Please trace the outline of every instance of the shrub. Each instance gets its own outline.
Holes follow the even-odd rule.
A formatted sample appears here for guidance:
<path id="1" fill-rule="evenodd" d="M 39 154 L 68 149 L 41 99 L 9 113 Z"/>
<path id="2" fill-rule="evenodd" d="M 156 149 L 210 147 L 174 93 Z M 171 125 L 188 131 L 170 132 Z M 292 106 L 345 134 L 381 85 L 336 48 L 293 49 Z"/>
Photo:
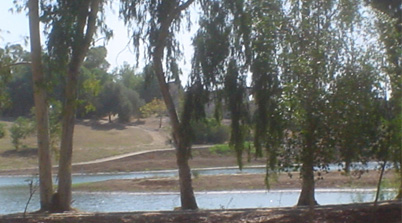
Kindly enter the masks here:
<path id="1" fill-rule="evenodd" d="M 193 142 L 197 144 L 214 144 L 223 143 L 227 141 L 229 137 L 229 127 L 227 126 L 222 125 L 214 119 L 207 119 L 204 121 L 192 122 L 193 134 L 194 138 Z"/>
<path id="2" fill-rule="evenodd" d="M 6 133 L 5 125 L 6 124 L 0 123 L 0 139 L 4 137 L 5 137 Z"/>
<path id="3" fill-rule="evenodd" d="M 209 151 L 214 154 L 219 154 L 223 155 L 231 153 L 232 150 L 231 149 L 228 144 L 218 144 L 220 145 L 215 145 L 209 148 Z"/>
<path id="4" fill-rule="evenodd" d="M 33 123 L 30 119 L 20 117 L 16 119 L 16 120 L 13 124 L 9 129 L 12 142 L 16 150 L 20 150 L 19 149 L 22 145 L 21 139 L 22 140 L 26 138 L 26 137 L 30 135 L 35 131 L 35 127 Z"/>

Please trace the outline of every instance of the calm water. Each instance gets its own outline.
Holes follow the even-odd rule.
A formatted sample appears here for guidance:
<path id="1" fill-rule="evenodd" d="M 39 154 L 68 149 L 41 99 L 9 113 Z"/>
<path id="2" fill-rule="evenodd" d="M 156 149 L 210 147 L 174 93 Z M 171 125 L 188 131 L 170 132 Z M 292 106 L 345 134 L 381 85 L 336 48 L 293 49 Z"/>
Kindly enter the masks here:
<path id="1" fill-rule="evenodd" d="M 83 211 L 96 212 L 115 212 L 172 210 L 180 205 L 179 193 L 97 193 L 77 192 L 73 194 L 73 206 Z M 203 209 L 251 208 L 272 207 L 280 207 L 293 206 L 296 204 L 300 191 L 298 190 L 280 190 L 262 191 L 237 191 L 215 192 L 202 192 L 196 193 L 196 197 L 199 207 Z M 316 198 L 320 205 L 331 204 L 341 204 L 357 202 L 369 202 L 373 200 L 374 194 L 374 190 L 324 190 L 316 189 Z M 19 212 L 23 212 L 27 200 L 29 195 L 27 188 L 17 187 L 3 187 L 0 191 L 0 214 L 5 214 Z M 34 211 L 39 209 L 38 195 L 34 197 L 29 206 L 28 211 Z M 392 197 L 392 192 L 388 192 L 386 196 Z"/>
<path id="2" fill-rule="evenodd" d="M 172 210 L 176 207 L 180 206 L 180 201 L 179 194 L 175 193 L 96 193 L 78 192 L 73 194 L 74 206 L 82 211 L 101 212 L 147 211 L 168 210 Z M 285 190 L 281 191 L 273 190 L 271 191 L 238 191 L 216 192 L 208 192 L 196 193 L 197 201 L 200 208 L 205 209 L 238 208 L 275 207 L 279 207 L 292 206 L 296 204 L 300 191 L 296 190 Z M 29 176 L 0 176 L 0 214 L 23 212 L 29 196 L 29 190 L 28 183 L 30 179 L 38 180 Z M 339 204 L 357 202 L 368 202 L 373 200 L 374 190 L 316 190 L 316 199 L 321 204 Z M 163 171 L 151 171 L 124 173 L 103 174 L 73 175 L 73 183 L 95 182 L 113 179 L 131 179 L 157 177 L 168 177 L 177 176 L 177 170 L 167 170 Z M 204 175 L 232 174 L 241 173 L 265 173 L 265 167 L 253 167 L 240 171 L 236 168 L 193 169 L 199 174 Z M 33 211 L 39 209 L 38 195 L 36 193 L 29 205 L 28 211 Z M 385 199 L 395 196 L 389 193 L 384 194 Z M 375 168 L 376 165 L 372 164 L 370 168 Z"/>

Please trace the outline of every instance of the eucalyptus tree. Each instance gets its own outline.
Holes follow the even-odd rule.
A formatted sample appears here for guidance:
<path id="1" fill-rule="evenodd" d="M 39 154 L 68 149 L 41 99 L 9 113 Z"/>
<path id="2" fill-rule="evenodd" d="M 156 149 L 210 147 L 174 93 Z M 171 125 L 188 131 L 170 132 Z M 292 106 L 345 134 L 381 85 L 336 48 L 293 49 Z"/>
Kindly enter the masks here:
<path id="1" fill-rule="evenodd" d="M 70 211 L 72 198 L 71 191 L 71 172 L 73 145 L 73 137 L 77 98 L 77 89 L 81 66 L 84 60 L 97 29 L 101 24 L 102 17 L 98 17 L 98 13 L 102 10 L 103 0 L 70 1 L 64 0 L 56 0 L 44 5 L 44 18 L 47 24 L 50 29 L 48 43 L 49 54 L 54 65 L 51 70 L 65 76 L 64 101 L 62 111 L 62 132 L 61 139 L 57 194 L 53 198 L 53 205 L 54 211 Z"/>
<path id="2" fill-rule="evenodd" d="M 397 0 L 389 0 L 385 1 L 375 0 L 365 0 L 376 10 L 378 31 L 380 36 L 380 40 L 384 43 L 387 58 L 384 62 L 385 72 L 387 74 L 390 84 L 390 97 L 387 101 L 386 109 L 389 110 L 385 113 L 383 125 L 387 131 L 389 148 L 387 149 L 391 155 L 393 161 L 399 173 L 400 185 L 397 198 L 402 199 L 402 170 L 401 166 L 402 160 L 402 143 L 401 145 L 402 135 L 401 131 L 402 125 L 402 108 L 401 104 L 402 96 L 402 29 L 402 2 Z"/>
<path id="3" fill-rule="evenodd" d="M 176 62 L 176 58 L 180 57 L 180 53 L 177 40 L 175 38 L 175 33 L 180 30 L 184 14 L 189 15 L 188 8 L 195 0 L 180 1 L 182 0 L 139 1 L 121 0 L 121 13 L 125 22 L 132 29 L 134 42 L 137 50 L 137 57 L 139 53 L 140 39 L 147 39 L 148 49 L 146 49 L 146 53 L 151 61 L 154 72 L 157 78 L 162 95 L 168 111 L 172 128 L 173 141 L 176 148 L 176 155 L 179 172 L 179 179 L 182 209 L 198 209 L 192 186 L 191 171 L 187 160 L 190 158 L 191 142 L 189 135 L 188 136 L 192 109 L 191 103 L 186 103 L 182 118 L 180 120 L 172 98 L 167 81 L 173 77 L 177 77 Z"/>
<path id="4" fill-rule="evenodd" d="M 336 73 L 340 54 L 340 40 L 337 34 L 340 27 L 343 10 L 335 1 L 322 1 L 310 0 L 308 1 L 294 1 L 286 11 L 287 22 L 283 42 L 283 83 L 286 87 L 285 95 L 289 95 L 290 110 L 291 114 L 287 115 L 288 128 L 287 140 L 291 142 L 297 142 L 297 145 L 291 145 L 299 150 L 295 154 L 295 161 L 301 163 L 302 190 L 297 205 L 317 205 L 314 194 L 315 188 L 314 166 L 325 166 L 333 157 L 332 145 L 333 141 L 329 126 L 331 120 L 329 118 L 330 106 L 328 98 L 329 93 L 328 88 Z"/>

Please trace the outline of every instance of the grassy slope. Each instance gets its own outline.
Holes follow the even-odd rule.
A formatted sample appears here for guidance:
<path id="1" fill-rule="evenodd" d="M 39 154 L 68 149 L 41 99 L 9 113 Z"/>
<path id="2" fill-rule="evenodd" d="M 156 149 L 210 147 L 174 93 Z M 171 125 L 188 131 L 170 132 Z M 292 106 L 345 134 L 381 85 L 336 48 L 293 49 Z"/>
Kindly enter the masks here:
<path id="1" fill-rule="evenodd" d="M 160 148 L 161 145 L 153 145 L 153 137 L 146 131 L 136 127 L 113 123 L 111 124 L 107 123 L 103 124 L 84 122 L 79 122 L 75 127 L 73 162 L 80 162 L 93 160 L 131 152 Z M 10 133 L 7 131 L 5 138 L 0 139 L 0 170 L 33 167 L 37 165 L 36 147 L 36 136 L 31 136 L 22 141 L 26 147 L 19 150 L 21 151 L 15 151 L 11 142 Z M 5 123 L 8 127 L 11 126 L 12 122 L 6 121 L 0 121 L 0 123 Z"/>

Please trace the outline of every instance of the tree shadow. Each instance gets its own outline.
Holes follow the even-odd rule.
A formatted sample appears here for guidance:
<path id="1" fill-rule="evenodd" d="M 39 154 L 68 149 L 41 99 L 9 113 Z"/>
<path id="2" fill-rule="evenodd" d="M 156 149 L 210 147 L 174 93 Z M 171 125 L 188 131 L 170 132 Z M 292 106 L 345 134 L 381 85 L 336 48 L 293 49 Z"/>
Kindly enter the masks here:
<path id="1" fill-rule="evenodd" d="M 9 150 L 5 151 L 2 153 L 1 154 L 2 157 L 10 158 L 11 157 L 32 157 L 37 156 L 38 150 L 37 148 L 21 148 L 18 150 Z"/>

